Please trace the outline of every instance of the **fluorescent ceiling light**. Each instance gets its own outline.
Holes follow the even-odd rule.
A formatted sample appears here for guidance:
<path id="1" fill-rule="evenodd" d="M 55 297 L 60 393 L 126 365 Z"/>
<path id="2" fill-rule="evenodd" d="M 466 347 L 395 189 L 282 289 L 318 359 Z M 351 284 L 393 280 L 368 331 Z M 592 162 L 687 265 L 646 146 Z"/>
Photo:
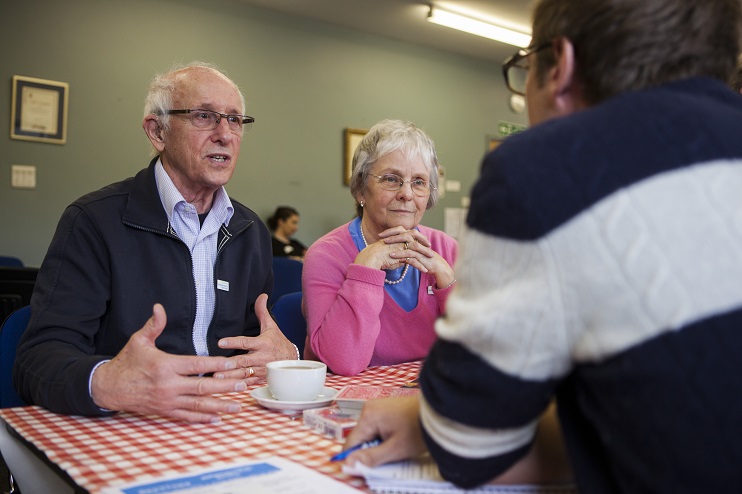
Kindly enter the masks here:
<path id="1" fill-rule="evenodd" d="M 531 35 L 527 33 L 517 31 L 490 23 L 440 9 L 439 7 L 431 6 L 428 17 L 428 21 L 441 25 L 498 41 L 510 44 L 519 47 L 527 47 L 531 40 Z"/>

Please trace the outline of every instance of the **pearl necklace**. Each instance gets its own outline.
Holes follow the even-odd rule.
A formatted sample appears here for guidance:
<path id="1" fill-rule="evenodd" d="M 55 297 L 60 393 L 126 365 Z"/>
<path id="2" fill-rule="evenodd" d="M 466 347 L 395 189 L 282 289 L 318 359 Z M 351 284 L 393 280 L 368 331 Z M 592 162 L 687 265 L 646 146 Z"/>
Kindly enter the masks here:
<path id="1" fill-rule="evenodd" d="M 399 279 L 392 281 L 385 278 L 385 283 L 391 285 L 395 285 L 401 282 L 405 277 L 407 273 L 409 268 L 409 264 L 405 264 L 405 267 Z M 365 236 L 363 232 L 362 226 L 359 222 L 359 228 L 364 245 L 366 248 L 368 245 Z"/>

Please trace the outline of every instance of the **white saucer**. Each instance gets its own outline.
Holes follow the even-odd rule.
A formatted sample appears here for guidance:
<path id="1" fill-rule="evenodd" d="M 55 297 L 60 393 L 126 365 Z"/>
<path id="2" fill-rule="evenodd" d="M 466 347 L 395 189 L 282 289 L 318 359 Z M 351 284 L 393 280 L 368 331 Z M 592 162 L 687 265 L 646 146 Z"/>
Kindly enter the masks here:
<path id="1" fill-rule="evenodd" d="M 285 413 L 292 414 L 306 409 L 322 407 L 330 404 L 339 392 L 331 387 L 324 387 L 322 392 L 316 399 L 309 401 L 281 401 L 274 398 L 267 385 L 253 390 L 249 393 L 258 403 L 267 408 Z"/>

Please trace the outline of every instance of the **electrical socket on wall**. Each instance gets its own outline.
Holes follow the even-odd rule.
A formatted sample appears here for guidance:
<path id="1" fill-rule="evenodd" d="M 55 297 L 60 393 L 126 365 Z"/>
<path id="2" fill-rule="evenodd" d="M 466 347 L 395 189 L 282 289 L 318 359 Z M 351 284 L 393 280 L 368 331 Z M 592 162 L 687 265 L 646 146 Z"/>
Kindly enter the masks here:
<path id="1" fill-rule="evenodd" d="M 19 189 L 36 189 L 36 166 L 30 165 L 14 165 L 11 166 L 11 187 Z"/>

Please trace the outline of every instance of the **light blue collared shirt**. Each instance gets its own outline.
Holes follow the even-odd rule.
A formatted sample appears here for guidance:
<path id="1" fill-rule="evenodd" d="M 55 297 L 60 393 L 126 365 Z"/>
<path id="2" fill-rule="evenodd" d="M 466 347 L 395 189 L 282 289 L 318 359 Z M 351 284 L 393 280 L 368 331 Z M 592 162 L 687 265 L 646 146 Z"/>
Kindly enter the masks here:
<path id="1" fill-rule="evenodd" d="M 155 177 L 160 198 L 167 215 L 170 227 L 188 247 L 191 253 L 197 301 L 197 308 L 192 337 L 196 355 L 208 355 L 207 334 L 215 306 L 215 292 L 213 278 L 217 250 L 218 232 L 222 225 L 228 225 L 234 211 L 232 204 L 224 188 L 218 189 L 207 217 L 201 227 L 195 206 L 187 203 L 165 171 L 159 158 L 155 167 Z M 92 397 L 92 377 L 97 368 L 109 359 L 100 362 L 92 369 L 89 379 L 89 392 Z"/>
<path id="2" fill-rule="evenodd" d="M 160 198 L 167 215 L 171 228 L 188 247 L 191 254 L 196 293 L 197 307 L 192 336 L 194 347 L 197 355 L 208 355 L 207 332 L 212 319 L 215 305 L 214 266 L 216 262 L 218 234 L 222 225 L 227 226 L 234 212 L 234 209 L 224 187 L 220 187 L 215 194 L 211 208 L 204 222 L 200 224 L 196 207 L 187 203 L 164 169 L 159 158 L 155 166 L 155 177 Z"/>

